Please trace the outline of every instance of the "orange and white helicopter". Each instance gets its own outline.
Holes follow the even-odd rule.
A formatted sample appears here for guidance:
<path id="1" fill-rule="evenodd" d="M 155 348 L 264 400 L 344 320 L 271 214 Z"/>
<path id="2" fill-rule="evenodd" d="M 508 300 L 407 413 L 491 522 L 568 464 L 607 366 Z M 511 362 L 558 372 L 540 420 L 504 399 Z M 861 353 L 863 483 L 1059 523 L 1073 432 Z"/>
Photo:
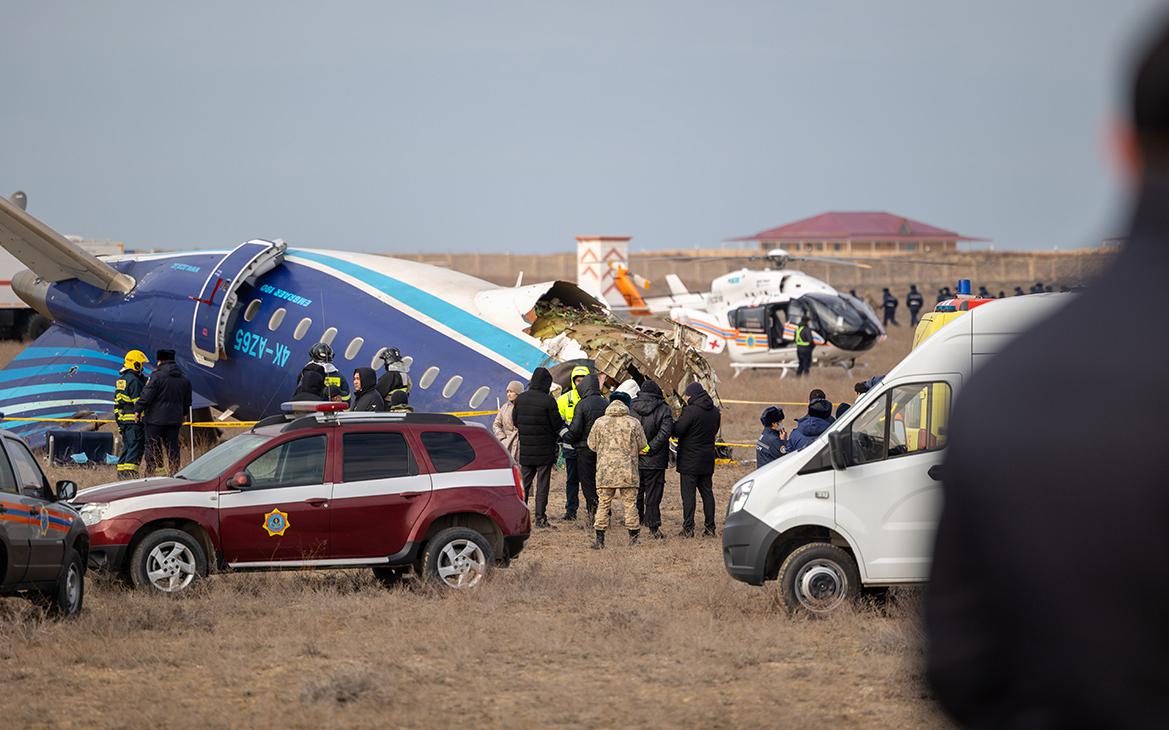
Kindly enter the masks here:
<path id="1" fill-rule="evenodd" d="M 859 354 L 870 349 L 885 337 L 885 330 L 873 309 L 861 299 L 838 291 L 824 282 L 800 271 L 787 269 L 788 262 L 803 260 L 868 268 L 867 264 L 825 257 L 808 258 L 793 256 L 783 249 L 773 249 L 765 255 L 753 256 L 701 257 L 707 260 L 731 260 L 766 261 L 764 269 L 743 268 L 713 279 L 708 293 L 690 293 L 675 274 L 666 275 L 670 296 L 640 298 L 637 308 L 667 315 L 672 320 L 706 334 L 705 352 L 713 353 L 728 352 L 736 375 L 743 369 L 781 369 L 783 375 L 797 366 L 795 339 L 796 326 L 804 315 L 809 318 L 815 344 L 814 362 L 851 368 Z M 683 257 L 667 257 L 672 261 Z"/>

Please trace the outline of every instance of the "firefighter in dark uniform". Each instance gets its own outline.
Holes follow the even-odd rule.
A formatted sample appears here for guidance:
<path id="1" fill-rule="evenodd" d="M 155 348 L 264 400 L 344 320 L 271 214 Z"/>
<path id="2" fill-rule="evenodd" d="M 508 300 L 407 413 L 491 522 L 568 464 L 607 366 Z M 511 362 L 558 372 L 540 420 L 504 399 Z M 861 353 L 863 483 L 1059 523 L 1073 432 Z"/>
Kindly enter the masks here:
<path id="1" fill-rule="evenodd" d="M 348 381 L 333 363 L 334 353 L 330 345 L 324 342 L 319 342 L 310 348 L 310 362 L 306 364 L 302 371 L 313 369 L 321 373 L 324 379 L 324 395 L 326 400 L 350 403 L 350 390 Z M 297 388 L 300 389 L 300 379 L 298 375 Z"/>
<path id="2" fill-rule="evenodd" d="M 389 404 L 391 399 L 400 400 L 404 397 L 408 400 L 410 389 L 410 384 L 408 376 L 409 368 L 397 347 L 385 347 L 378 353 L 378 357 L 383 363 L 384 372 L 378 378 L 376 388 L 385 402 Z M 395 397 L 398 393 L 402 394 Z"/>
<path id="3" fill-rule="evenodd" d="M 918 315 L 924 303 L 924 298 L 918 290 L 916 284 L 911 284 L 910 289 L 906 297 L 906 304 L 911 316 L 911 326 L 915 326 L 918 322 Z"/>
<path id="4" fill-rule="evenodd" d="M 797 326 L 795 336 L 795 342 L 797 350 L 798 367 L 795 375 L 800 376 L 810 373 L 814 344 L 813 334 L 809 325 L 811 320 L 804 315 Z"/>
<path id="5" fill-rule="evenodd" d="M 122 447 L 117 466 L 118 478 L 132 479 L 137 478 L 145 447 L 144 428 L 138 417 L 136 406 L 147 380 L 142 370 L 148 358 L 141 350 L 131 350 L 125 355 L 124 364 L 117 378 L 114 399 L 114 417 L 122 439 Z"/>

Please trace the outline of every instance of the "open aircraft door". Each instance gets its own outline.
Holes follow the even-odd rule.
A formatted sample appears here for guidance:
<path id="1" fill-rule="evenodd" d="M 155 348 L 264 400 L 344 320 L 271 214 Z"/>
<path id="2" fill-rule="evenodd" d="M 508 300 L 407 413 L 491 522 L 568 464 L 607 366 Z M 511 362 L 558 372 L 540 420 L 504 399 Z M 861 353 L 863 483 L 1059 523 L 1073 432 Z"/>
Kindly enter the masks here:
<path id="1" fill-rule="evenodd" d="M 192 327 L 192 352 L 196 362 L 212 368 L 226 350 L 225 345 L 226 333 L 230 315 L 238 303 L 237 290 L 244 284 L 254 284 L 255 280 L 283 263 L 287 245 L 282 241 L 270 241 L 255 239 L 239 245 L 220 260 L 209 275 L 196 299 Z"/>

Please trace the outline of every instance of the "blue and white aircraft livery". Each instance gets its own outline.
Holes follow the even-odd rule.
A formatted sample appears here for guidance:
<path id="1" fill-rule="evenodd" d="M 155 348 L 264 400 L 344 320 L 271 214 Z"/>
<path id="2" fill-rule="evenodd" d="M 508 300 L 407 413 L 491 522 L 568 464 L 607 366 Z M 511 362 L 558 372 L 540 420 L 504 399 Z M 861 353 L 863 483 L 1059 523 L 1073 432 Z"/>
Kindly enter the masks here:
<path id="1" fill-rule="evenodd" d="M 510 379 L 526 380 L 536 367 L 597 356 L 562 336 L 542 342 L 529 334 L 538 304 L 555 300 L 565 307 L 591 309 L 604 306 L 574 285 L 563 281 L 504 288 L 445 268 L 376 255 L 286 247 L 281 241 L 251 240 L 231 250 L 131 255 L 97 259 L 0 196 L 0 244 L 31 270 L 16 273 L 12 287 L 25 302 L 54 322 L 50 328 L 0 372 L 0 411 L 7 420 L 1 424 L 37 444 L 58 424 L 12 420 L 16 418 L 66 418 L 111 412 L 114 382 L 126 351 L 139 348 L 149 355 L 162 348 L 176 350 L 178 363 L 193 384 L 195 407 L 213 407 L 245 421 L 276 413 L 291 393 L 313 343 L 325 341 L 335 349 L 335 365 L 349 378 L 356 367 L 379 366 L 382 347 L 398 347 L 411 365 L 411 406 L 422 411 L 459 412 L 495 409 Z"/>

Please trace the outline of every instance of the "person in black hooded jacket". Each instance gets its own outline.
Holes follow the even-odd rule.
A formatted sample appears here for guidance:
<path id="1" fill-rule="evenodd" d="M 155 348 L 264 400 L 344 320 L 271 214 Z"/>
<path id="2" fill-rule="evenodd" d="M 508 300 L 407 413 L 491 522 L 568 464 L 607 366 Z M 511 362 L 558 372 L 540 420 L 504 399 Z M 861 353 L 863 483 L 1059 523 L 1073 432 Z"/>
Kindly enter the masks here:
<path id="1" fill-rule="evenodd" d="M 604 415 L 609 402 L 600 392 L 599 382 L 596 375 L 591 374 L 583 377 L 577 389 L 581 397 L 574 409 L 572 421 L 568 426 L 563 440 L 576 449 L 578 475 L 582 491 L 585 496 L 589 519 L 588 524 L 593 524 L 598 501 L 596 489 L 596 453 L 588 447 L 588 437 L 595 422 Z"/>
<path id="2" fill-rule="evenodd" d="M 660 505 L 664 490 L 665 472 L 669 463 L 669 440 L 673 431 L 673 417 L 671 408 L 665 401 L 660 386 L 650 379 L 642 382 L 638 394 L 631 404 L 630 410 L 642 425 L 648 444 L 639 457 L 639 487 L 637 495 L 637 507 L 641 523 L 649 529 L 652 538 L 664 539 L 661 529 Z"/>
<path id="3" fill-rule="evenodd" d="M 687 402 L 674 426 L 674 435 L 678 438 L 676 467 L 680 477 L 681 496 L 683 504 L 683 524 L 680 537 L 694 537 L 696 503 L 695 492 L 701 494 L 704 514 L 704 535 L 715 536 L 715 505 L 712 482 L 715 462 L 715 443 L 721 423 L 720 411 L 700 383 L 694 382 L 685 387 L 684 395 Z"/>
<path id="4" fill-rule="evenodd" d="M 296 391 L 289 400 L 294 402 L 299 401 L 324 401 L 324 377 L 323 373 L 316 370 L 310 370 L 306 369 L 301 375 Z"/>
<path id="5" fill-rule="evenodd" d="M 513 421 L 518 432 L 519 446 L 519 458 L 525 501 L 530 499 L 533 480 L 536 484 L 535 507 L 535 522 L 537 527 L 548 527 L 547 510 L 551 470 L 557 459 L 559 448 L 559 436 L 564 427 L 555 399 L 548 393 L 553 379 L 546 368 L 535 368 L 527 389 L 516 397 L 513 408 Z"/>
<path id="6" fill-rule="evenodd" d="M 165 449 L 171 476 L 178 471 L 180 458 L 179 439 L 180 428 L 190 412 L 192 400 L 192 386 L 176 364 L 174 350 L 158 350 L 157 355 L 157 367 L 149 378 L 135 406 L 145 426 L 145 468 L 148 475 L 152 475 L 163 470 L 163 449 Z"/>
<path id="7" fill-rule="evenodd" d="M 1169 492 L 1166 488 L 1165 413 L 1169 405 L 1164 366 L 1169 350 L 1163 327 L 1138 314 L 1159 312 L 1169 260 L 1169 18 L 1163 18 L 1138 62 L 1130 102 L 1132 128 L 1116 129 L 1118 156 L 1140 187 L 1125 241 L 1082 293 L 1060 297 L 1063 303 L 978 368 L 953 405 L 942 476 L 944 497 L 924 605 L 926 637 L 926 677 L 934 696 L 957 726 L 981 728 L 1164 728 L 1169 717 L 1169 529 Z M 1098 332 L 1106 357 L 1084 357 L 1085 333 Z M 1119 344 L 1141 342 L 1141 355 L 1122 354 Z M 1123 425 L 1101 430 L 1101 423 Z"/>
<path id="8" fill-rule="evenodd" d="M 377 388 L 377 374 L 372 368 L 363 367 L 355 369 L 353 380 L 354 391 L 351 410 L 363 412 L 385 412 L 387 408 L 385 400 Z"/>

